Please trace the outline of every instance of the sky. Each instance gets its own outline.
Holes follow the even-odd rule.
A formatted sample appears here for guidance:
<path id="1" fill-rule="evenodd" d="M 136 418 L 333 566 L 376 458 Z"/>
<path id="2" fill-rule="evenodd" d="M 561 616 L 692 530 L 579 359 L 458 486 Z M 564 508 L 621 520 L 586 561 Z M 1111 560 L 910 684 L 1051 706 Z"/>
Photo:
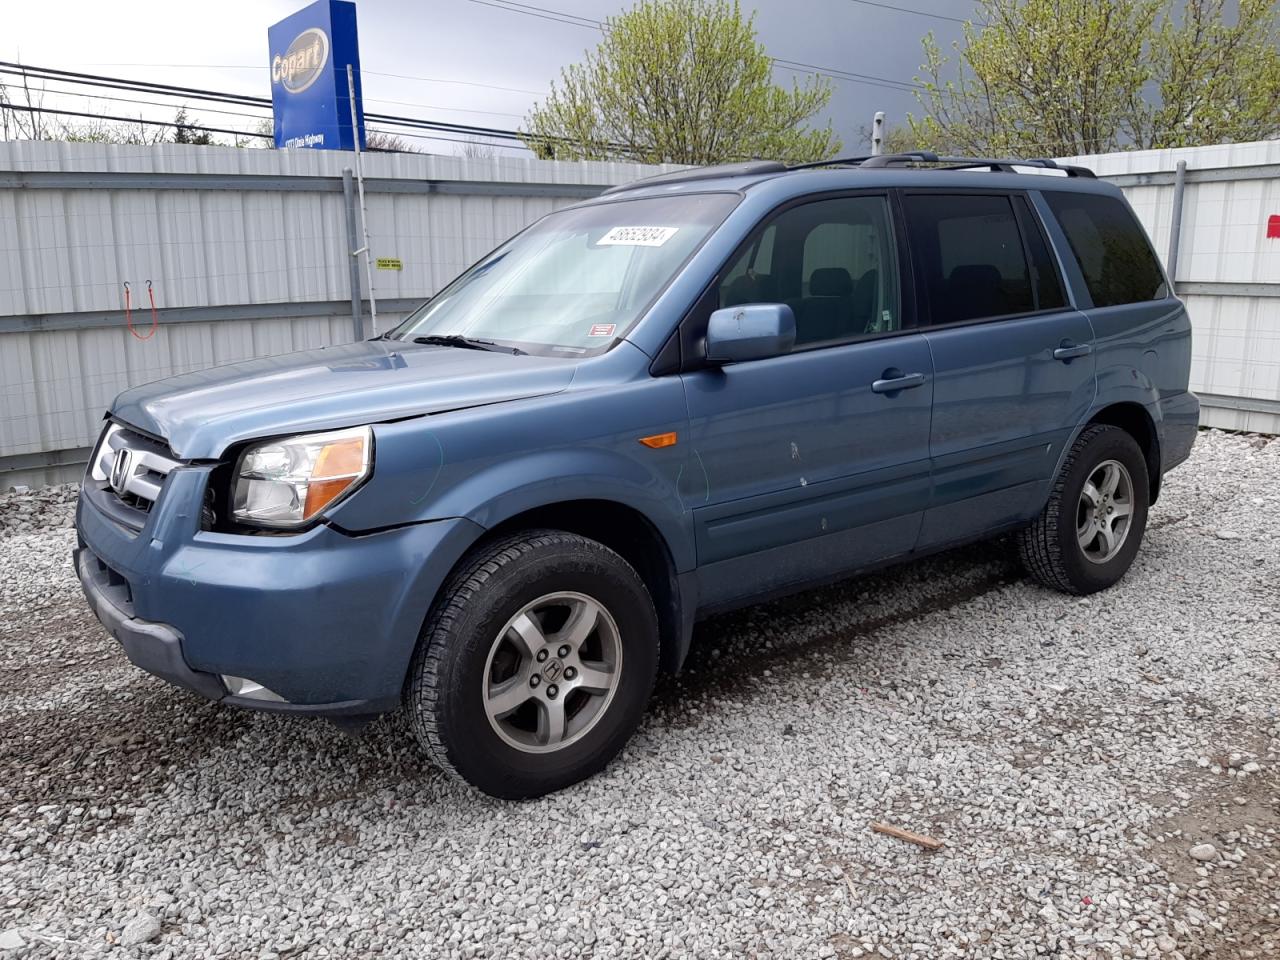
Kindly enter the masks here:
<path id="1" fill-rule="evenodd" d="M 562 20 L 498 8 L 511 0 L 357 0 L 358 25 L 366 111 L 515 129 L 566 64 L 577 62 L 600 40 L 599 30 L 563 20 L 598 19 L 630 7 L 628 0 L 520 0 L 525 5 L 565 14 Z M 0 0 L 4 29 L 0 38 L 0 59 L 49 67 L 270 97 L 267 27 L 305 5 L 307 0 L 224 0 L 200 4 L 187 0 L 54 0 L 48 3 Z M 931 30 L 945 50 L 962 35 L 959 20 L 972 15 L 976 0 L 743 0 L 744 11 L 755 11 L 757 35 L 773 58 L 896 81 L 897 85 L 835 78 L 831 104 L 819 120 L 830 119 L 847 152 L 866 148 L 862 136 L 876 110 L 885 110 L 891 125 L 918 107 L 911 93 L 901 87 L 919 73 L 922 36 Z M 125 104 L 49 92 L 43 106 L 171 120 L 174 107 Z M 212 106 L 192 103 L 189 114 L 210 125 L 249 130 L 258 124 L 247 117 L 213 113 Z M 452 153 L 462 148 L 456 143 L 410 141 L 432 152 Z M 776 66 L 775 80 L 788 84 L 805 72 Z"/>

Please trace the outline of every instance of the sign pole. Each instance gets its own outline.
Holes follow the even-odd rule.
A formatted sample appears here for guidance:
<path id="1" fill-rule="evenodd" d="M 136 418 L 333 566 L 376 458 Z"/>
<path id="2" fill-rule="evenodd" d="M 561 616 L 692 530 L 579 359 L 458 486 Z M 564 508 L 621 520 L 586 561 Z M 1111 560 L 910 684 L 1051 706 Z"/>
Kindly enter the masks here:
<path id="1" fill-rule="evenodd" d="M 367 225 L 367 210 L 363 185 L 361 153 L 353 68 L 351 64 L 347 64 L 346 68 L 353 135 L 354 133 L 355 170 L 360 209 L 360 219 L 364 246 L 352 254 L 363 254 L 370 307 L 372 332 L 375 337 L 379 335 L 373 284 L 369 237 Z"/>
<path id="2" fill-rule="evenodd" d="M 344 168 L 342 174 L 349 257 L 349 276 L 354 342 L 365 339 L 361 309 L 360 275 L 358 257 L 356 253 L 358 242 L 358 232 L 354 180 L 351 168 Z"/>

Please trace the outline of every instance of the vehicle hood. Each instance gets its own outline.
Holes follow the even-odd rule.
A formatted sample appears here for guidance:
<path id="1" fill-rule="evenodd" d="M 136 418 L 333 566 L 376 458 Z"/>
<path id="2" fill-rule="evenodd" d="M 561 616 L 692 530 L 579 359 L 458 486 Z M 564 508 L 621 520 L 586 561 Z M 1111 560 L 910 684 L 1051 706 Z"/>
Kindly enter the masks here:
<path id="1" fill-rule="evenodd" d="M 115 400 L 111 412 L 118 419 L 161 438 L 183 459 L 205 459 L 219 457 L 228 446 L 243 440 L 386 421 L 550 394 L 566 389 L 573 377 L 576 364 L 569 360 L 389 341 L 367 341 L 230 364 L 176 376 L 127 390 Z"/>

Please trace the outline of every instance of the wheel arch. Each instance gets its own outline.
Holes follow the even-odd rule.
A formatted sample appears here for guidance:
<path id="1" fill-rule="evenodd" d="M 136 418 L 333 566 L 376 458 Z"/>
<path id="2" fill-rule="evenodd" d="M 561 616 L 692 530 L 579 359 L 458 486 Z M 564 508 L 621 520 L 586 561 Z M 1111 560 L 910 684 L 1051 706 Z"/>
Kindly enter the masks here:
<path id="1" fill-rule="evenodd" d="M 513 514 L 490 527 L 464 552 L 455 569 L 466 563 L 469 556 L 489 542 L 524 530 L 557 529 L 595 540 L 617 553 L 636 570 L 650 593 L 659 622 L 659 670 L 673 673 L 678 671 L 688 650 L 694 604 L 683 596 L 682 584 L 670 546 L 655 523 L 640 510 L 618 501 L 605 499 L 570 499 L 534 506 Z"/>
<path id="2" fill-rule="evenodd" d="M 1159 436 L 1155 422 L 1144 405 L 1131 401 L 1123 401 L 1110 404 L 1096 411 L 1084 425 L 1103 424 L 1117 427 L 1124 430 L 1132 436 L 1143 452 L 1149 479 L 1150 503 L 1155 503 L 1159 495 L 1162 475 Z"/>

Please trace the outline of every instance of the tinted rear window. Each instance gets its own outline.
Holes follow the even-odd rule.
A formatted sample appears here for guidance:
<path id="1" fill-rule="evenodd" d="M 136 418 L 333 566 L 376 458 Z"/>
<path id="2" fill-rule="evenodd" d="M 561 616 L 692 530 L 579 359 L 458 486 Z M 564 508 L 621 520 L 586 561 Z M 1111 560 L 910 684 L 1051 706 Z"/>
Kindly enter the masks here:
<path id="1" fill-rule="evenodd" d="M 1034 312 L 1035 304 L 1030 270 L 1017 219 L 1009 195 L 909 195 L 904 201 L 912 245 L 927 288 L 932 323 L 939 324 Z"/>
<path id="2" fill-rule="evenodd" d="M 1100 307 L 1162 299 L 1167 295 L 1163 273 L 1143 230 L 1127 207 L 1115 197 L 1047 191 L 1044 195 L 1067 237 L 1072 253 L 1081 270 L 1095 306 Z"/>

